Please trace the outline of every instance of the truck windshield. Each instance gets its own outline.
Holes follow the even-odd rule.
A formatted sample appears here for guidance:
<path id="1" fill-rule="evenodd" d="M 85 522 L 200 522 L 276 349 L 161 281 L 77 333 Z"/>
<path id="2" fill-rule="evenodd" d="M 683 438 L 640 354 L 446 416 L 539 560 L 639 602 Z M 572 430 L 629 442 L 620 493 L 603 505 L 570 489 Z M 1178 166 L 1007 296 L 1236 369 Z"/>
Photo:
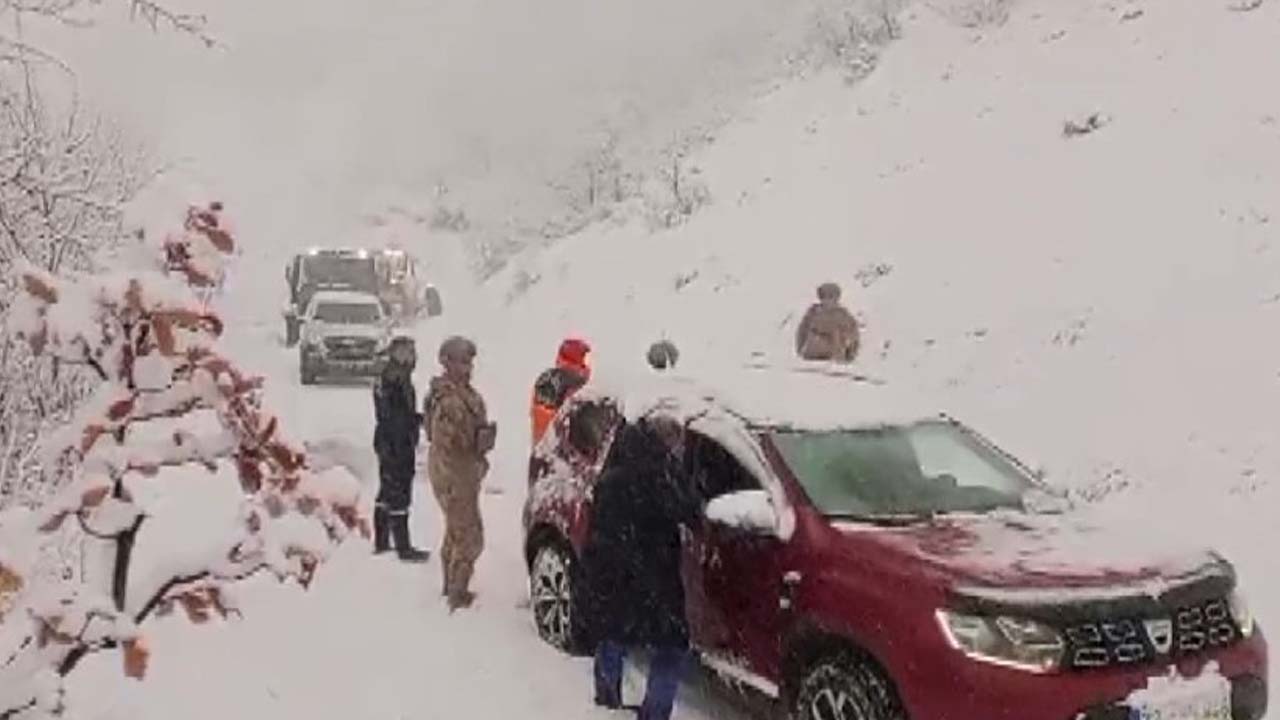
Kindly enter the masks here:
<path id="1" fill-rule="evenodd" d="M 328 286 L 342 286 L 369 290 L 375 287 L 377 283 L 373 260 L 369 258 L 341 257 L 321 256 L 307 257 L 303 266 L 302 281 L 306 284 Z"/>
<path id="2" fill-rule="evenodd" d="M 796 431 L 777 431 L 770 436 L 785 462 L 817 509 L 830 517 L 869 518 L 929 516 L 954 512 L 986 512 L 1002 508 L 1023 508 L 1023 496 L 1034 487 L 1033 481 L 1016 465 L 963 428 L 950 422 L 930 421 L 897 427 L 816 432 Z"/>
<path id="3" fill-rule="evenodd" d="M 316 308 L 314 319 L 322 322 L 340 324 L 374 324 L 380 321 L 381 317 L 380 309 L 376 304 L 368 303 L 321 303 Z"/>

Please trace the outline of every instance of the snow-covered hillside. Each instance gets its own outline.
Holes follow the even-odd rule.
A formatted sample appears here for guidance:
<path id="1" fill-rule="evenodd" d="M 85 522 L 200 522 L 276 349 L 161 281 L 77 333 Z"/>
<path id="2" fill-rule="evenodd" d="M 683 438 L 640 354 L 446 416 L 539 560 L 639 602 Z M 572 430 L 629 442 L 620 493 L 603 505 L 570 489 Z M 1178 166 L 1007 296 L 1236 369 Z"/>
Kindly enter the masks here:
<path id="1" fill-rule="evenodd" d="M 501 424 L 498 452 L 484 506 L 490 541 L 479 569 L 480 607 L 450 618 L 436 596 L 438 574 L 372 560 L 360 546 L 346 547 L 305 597 L 269 588 L 240 626 L 223 633 L 166 624 L 155 644 L 155 673 L 115 705 L 119 717 L 489 718 L 510 717 L 604 718 L 589 707 L 587 667 L 539 644 L 524 611 L 518 525 L 527 447 L 529 385 L 567 332 L 589 338 L 601 367 L 640 368 L 644 346 L 664 334 L 678 343 L 687 367 L 708 370 L 745 361 L 753 352 L 785 356 L 794 324 L 820 280 L 838 280 L 867 328 L 860 365 L 868 372 L 928 393 L 1011 450 L 1047 468 L 1051 480 L 1084 491 L 1115 488 L 1101 503 L 1145 537 L 1202 538 L 1235 560 L 1264 627 L 1280 627 L 1280 583 L 1272 577 L 1275 509 L 1280 501 L 1280 339 L 1280 86 L 1267 80 L 1280 75 L 1280 4 L 1267 2 L 1248 12 L 1191 0 L 1120 5 L 1094 0 L 1024 0 L 1002 26 L 961 27 L 922 3 L 903 14 L 901 33 L 872 75 L 853 87 L 831 72 L 781 86 L 755 104 L 693 160 L 713 202 L 676 231 L 655 234 L 628 214 L 526 256 L 418 330 L 425 381 L 435 345 L 447 332 L 467 332 L 481 343 L 477 381 Z M 234 344 L 271 377 L 270 399 L 315 436 L 337 434 L 363 445 L 372 434 L 368 390 L 342 387 L 304 390 L 296 384 L 295 355 L 275 344 L 283 283 L 238 285 L 227 307 L 242 318 Z M 417 537 L 434 538 L 439 525 L 427 492 L 417 497 Z M 104 658 L 78 679 L 77 693 L 111 696 L 95 679 L 116 669 Z M 676 717 L 730 717 L 715 700 L 701 699 Z M 1090 134 L 1066 137 L 1063 124 L 1098 113 L 1102 123 Z"/>

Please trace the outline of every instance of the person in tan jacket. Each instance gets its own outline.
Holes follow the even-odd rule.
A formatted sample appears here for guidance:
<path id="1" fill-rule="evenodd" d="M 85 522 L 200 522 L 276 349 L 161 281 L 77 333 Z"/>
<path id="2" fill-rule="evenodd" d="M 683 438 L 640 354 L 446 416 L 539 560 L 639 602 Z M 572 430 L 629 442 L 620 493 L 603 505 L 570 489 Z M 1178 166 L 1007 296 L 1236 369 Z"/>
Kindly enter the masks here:
<path id="1" fill-rule="evenodd" d="M 488 419 L 485 401 L 470 383 L 477 346 L 466 338 L 456 336 L 448 339 L 441 345 L 438 356 L 444 372 L 433 379 L 423 408 L 428 441 L 428 473 L 433 491 L 445 518 L 445 530 L 440 555 L 443 572 L 443 595 L 447 598 L 451 611 L 471 606 L 476 596 L 469 588 L 475 565 L 484 547 L 483 526 L 479 505 L 481 482 L 489 468 L 487 457 L 496 440 L 496 426 Z"/>
<path id="2" fill-rule="evenodd" d="M 859 347 L 859 328 L 856 319 L 840 302 L 841 290 L 837 283 L 827 282 L 817 288 L 818 302 L 810 306 L 797 327 L 795 346 L 797 355 L 805 360 L 852 363 Z"/>

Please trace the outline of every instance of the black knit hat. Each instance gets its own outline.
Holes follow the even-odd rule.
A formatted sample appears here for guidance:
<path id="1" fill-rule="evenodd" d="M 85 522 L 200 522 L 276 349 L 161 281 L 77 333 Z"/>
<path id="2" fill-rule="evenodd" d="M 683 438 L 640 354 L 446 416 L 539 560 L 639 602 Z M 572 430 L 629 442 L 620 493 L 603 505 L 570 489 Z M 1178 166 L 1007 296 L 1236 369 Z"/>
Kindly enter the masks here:
<path id="1" fill-rule="evenodd" d="M 653 343 L 649 348 L 646 357 L 648 362 L 652 368 L 659 370 L 672 368 L 676 365 L 679 355 L 678 351 L 674 344 L 667 340 L 663 340 Z"/>

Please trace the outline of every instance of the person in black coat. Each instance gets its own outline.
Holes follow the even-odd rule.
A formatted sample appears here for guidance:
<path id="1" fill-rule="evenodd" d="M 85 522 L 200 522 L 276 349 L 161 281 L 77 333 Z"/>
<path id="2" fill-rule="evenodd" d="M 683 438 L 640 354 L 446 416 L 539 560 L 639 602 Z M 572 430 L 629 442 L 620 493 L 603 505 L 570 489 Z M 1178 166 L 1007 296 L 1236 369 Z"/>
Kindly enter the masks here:
<path id="1" fill-rule="evenodd" d="M 388 359 L 373 388 L 375 415 L 374 448 L 378 458 L 380 484 L 374 511 L 374 554 L 384 553 L 393 546 L 401 560 L 418 563 L 427 561 L 430 553 L 411 546 L 408 525 L 408 514 L 412 496 L 412 482 L 416 472 L 416 453 L 423 417 L 416 409 L 416 393 L 411 376 L 416 363 L 416 350 L 412 339 L 402 336 L 394 339 L 388 349 Z"/>
<path id="2" fill-rule="evenodd" d="M 675 695 L 688 654 L 689 636 L 681 571 L 681 525 L 693 525 L 699 517 L 699 503 L 692 496 L 678 458 L 684 429 L 672 420 L 656 419 L 626 425 L 620 430 L 603 473 L 595 486 L 590 534 L 582 558 L 587 591 L 585 607 L 588 633 L 597 642 L 594 671 L 596 704 L 611 708 L 622 708 L 621 681 L 623 663 L 628 649 L 642 647 L 653 651 L 646 695 L 638 711 L 638 720 L 665 720 L 671 716 Z"/>

